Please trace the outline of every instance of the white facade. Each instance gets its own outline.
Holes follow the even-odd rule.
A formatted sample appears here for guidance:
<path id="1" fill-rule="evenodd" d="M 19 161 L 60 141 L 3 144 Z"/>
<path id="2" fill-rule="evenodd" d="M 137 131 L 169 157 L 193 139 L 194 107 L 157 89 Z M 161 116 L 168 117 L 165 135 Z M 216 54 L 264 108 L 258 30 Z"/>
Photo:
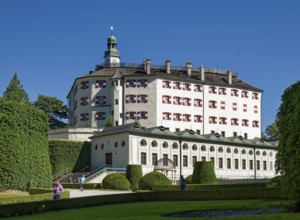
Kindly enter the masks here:
<path id="1" fill-rule="evenodd" d="M 274 146 L 267 142 L 263 142 L 257 139 L 250 140 L 246 140 L 241 137 L 228 139 L 216 134 L 202 136 L 195 134 L 190 135 L 190 137 L 186 137 L 182 135 L 181 147 L 182 151 L 182 173 L 185 177 L 192 174 L 195 161 L 213 161 L 217 178 L 232 179 L 255 178 L 271 178 L 275 176 L 275 169 L 274 169 L 276 153 Z M 126 168 L 127 164 L 141 164 L 144 174 L 153 171 L 155 164 L 159 159 L 166 158 L 171 159 L 176 165 L 176 176 L 178 180 L 180 169 L 180 134 L 176 133 L 172 135 L 163 131 L 159 135 L 156 131 L 160 128 L 144 129 L 137 128 L 135 130 L 131 128 L 123 132 L 114 131 L 107 133 L 99 133 L 92 138 L 92 150 L 91 154 L 92 168 L 95 169 L 103 165 L 120 168 Z"/>

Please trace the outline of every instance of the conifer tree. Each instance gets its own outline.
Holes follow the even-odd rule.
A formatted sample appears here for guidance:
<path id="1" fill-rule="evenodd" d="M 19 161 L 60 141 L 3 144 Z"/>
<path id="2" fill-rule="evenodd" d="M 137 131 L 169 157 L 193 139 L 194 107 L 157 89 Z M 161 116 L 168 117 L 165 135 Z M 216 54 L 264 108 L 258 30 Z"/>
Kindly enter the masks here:
<path id="1" fill-rule="evenodd" d="M 20 81 L 17 76 L 17 72 L 16 74 L 15 72 L 6 90 L 3 94 L 3 98 L 10 101 L 21 102 L 25 102 L 29 103 L 29 99 L 28 95 L 24 89 L 23 90 L 23 85 L 21 85 Z"/>

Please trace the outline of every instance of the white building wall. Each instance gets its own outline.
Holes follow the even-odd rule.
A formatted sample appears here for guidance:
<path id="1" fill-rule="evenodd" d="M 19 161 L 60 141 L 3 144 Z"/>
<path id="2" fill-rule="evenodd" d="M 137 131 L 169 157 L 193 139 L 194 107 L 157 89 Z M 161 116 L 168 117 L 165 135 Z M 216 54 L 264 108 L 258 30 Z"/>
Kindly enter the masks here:
<path id="1" fill-rule="evenodd" d="M 92 140 L 91 158 L 91 162 L 92 170 L 96 169 L 101 166 L 106 165 L 107 167 L 106 160 L 106 154 L 111 154 L 112 156 L 111 164 L 108 166 L 122 168 L 126 168 L 127 165 L 130 164 L 128 155 L 130 151 L 129 148 L 130 145 L 129 142 L 128 134 L 124 133 L 120 133 L 122 134 L 110 135 L 94 138 Z"/>

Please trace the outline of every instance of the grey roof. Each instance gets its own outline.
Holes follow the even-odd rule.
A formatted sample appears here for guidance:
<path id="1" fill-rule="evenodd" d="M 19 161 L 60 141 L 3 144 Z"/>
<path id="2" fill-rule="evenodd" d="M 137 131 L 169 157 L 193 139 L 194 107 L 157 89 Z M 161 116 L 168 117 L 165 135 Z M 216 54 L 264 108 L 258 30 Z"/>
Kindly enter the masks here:
<path id="1" fill-rule="evenodd" d="M 120 133 L 126 132 L 143 136 L 143 135 L 148 136 L 159 136 L 172 139 L 178 139 L 178 141 L 181 137 L 183 141 L 192 140 L 197 141 L 201 141 L 204 143 L 209 143 L 214 142 L 219 144 L 223 144 L 230 145 L 235 144 L 247 147 L 270 148 L 275 148 L 274 144 L 270 142 L 263 141 L 259 139 L 253 139 L 249 140 L 241 137 L 232 137 L 226 138 L 217 133 L 214 134 L 200 135 L 191 130 L 176 132 L 172 132 L 162 126 L 150 128 L 142 128 L 136 123 L 131 123 L 123 125 L 114 127 L 108 127 L 104 128 L 101 132 L 95 132 L 94 136 L 90 137 L 92 139 L 98 137 Z"/>
<path id="2" fill-rule="evenodd" d="M 168 78 L 174 80 L 180 80 L 189 81 L 195 83 L 212 85 L 228 87 L 237 88 L 253 91 L 262 92 L 262 90 L 258 88 L 244 82 L 235 74 L 232 75 L 232 83 L 233 84 L 229 85 L 226 74 L 222 73 L 212 72 L 205 72 L 205 80 L 201 82 L 201 77 L 200 72 L 192 72 L 191 76 L 188 75 L 186 71 L 182 70 L 172 70 L 169 74 L 163 69 L 157 69 L 151 68 L 150 74 L 147 74 L 143 68 L 139 67 L 131 68 L 133 67 L 101 67 L 89 73 L 75 79 L 72 87 L 72 89 L 74 85 L 77 79 L 89 78 L 94 77 L 109 77 L 114 78 L 143 76 L 144 77 L 151 77 L 155 76 L 159 78 Z M 73 90 L 71 89 L 69 93 Z"/>

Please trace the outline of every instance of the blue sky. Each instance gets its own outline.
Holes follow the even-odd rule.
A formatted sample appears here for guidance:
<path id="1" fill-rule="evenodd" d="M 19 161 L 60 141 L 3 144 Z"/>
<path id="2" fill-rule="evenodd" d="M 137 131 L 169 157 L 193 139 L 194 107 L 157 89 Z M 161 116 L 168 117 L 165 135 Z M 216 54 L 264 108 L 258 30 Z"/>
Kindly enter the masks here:
<path id="1" fill-rule="evenodd" d="M 283 91 L 289 86 L 299 80 L 300 48 L 300 1 L 294 0 L 285 1 L 273 0 L 186 0 L 182 1 L 160 0 L 143 1 L 131 0 L 100 1 L 96 0 L 53 0 L 49 1 L 31 0 L 0 0 L 0 96 L 4 92 L 15 71 L 29 96 L 31 101 L 36 101 L 38 94 L 56 97 L 67 103 L 66 97 L 75 78 L 93 70 L 96 64 L 103 62 L 103 55 L 106 48 L 106 39 L 110 33 L 110 26 L 114 26 L 114 34 L 118 40 L 118 46 L 121 56 L 121 61 L 140 63 L 146 58 L 151 58 L 152 64 L 163 64 L 166 59 L 170 59 L 172 64 L 184 66 L 187 61 L 192 61 L 194 67 L 202 65 L 210 68 L 231 69 L 239 74 L 239 78 L 248 83 L 264 90 L 262 106 L 262 123 L 263 129 L 274 121 Z"/>

